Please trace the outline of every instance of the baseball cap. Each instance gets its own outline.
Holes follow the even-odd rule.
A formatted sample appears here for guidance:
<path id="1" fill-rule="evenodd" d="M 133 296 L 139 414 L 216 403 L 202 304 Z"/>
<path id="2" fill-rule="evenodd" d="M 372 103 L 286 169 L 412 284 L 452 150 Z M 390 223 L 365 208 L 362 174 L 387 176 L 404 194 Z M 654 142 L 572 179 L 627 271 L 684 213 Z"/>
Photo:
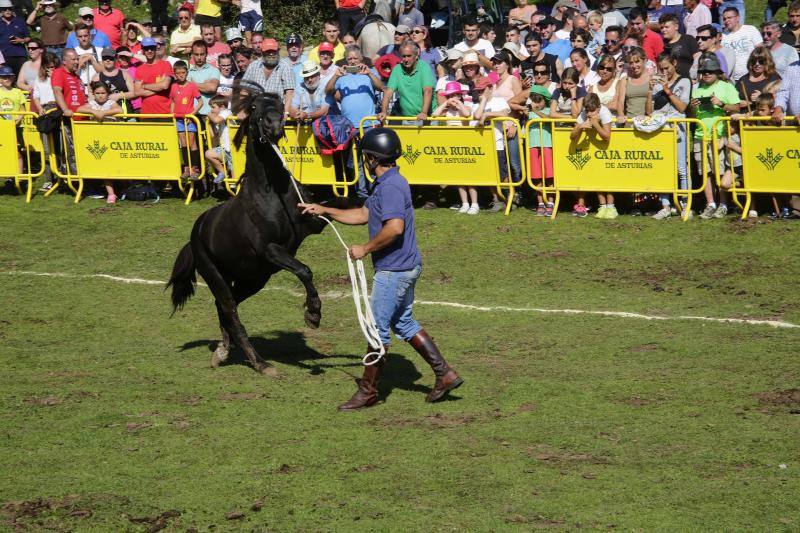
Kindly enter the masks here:
<path id="1" fill-rule="evenodd" d="M 90 15 L 94 15 L 92 8 L 88 7 L 81 7 L 78 11 L 79 18 L 80 17 L 88 16 Z"/>
<path id="2" fill-rule="evenodd" d="M 243 39 L 241 31 L 237 28 L 229 28 L 225 30 L 225 36 L 227 43 L 236 39 Z"/>
<path id="3" fill-rule="evenodd" d="M 409 34 L 411 33 L 411 29 L 408 25 L 401 24 L 395 27 L 395 33 Z"/>
<path id="4" fill-rule="evenodd" d="M 9 0 L 0 0 L 0 9 L 9 8 L 14 8 L 13 3 Z"/>
<path id="5" fill-rule="evenodd" d="M 261 52 L 274 51 L 279 51 L 279 44 L 275 39 L 269 38 L 263 40 L 261 44 Z"/>
<path id="6" fill-rule="evenodd" d="M 308 60 L 302 64 L 301 77 L 304 78 L 310 77 L 316 74 L 320 74 L 320 67 L 316 62 L 312 60 Z"/>
<path id="7" fill-rule="evenodd" d="M 387 54 L 380 57 L 375 64 L 376 68 L 383 79 L 388 79 L 390 76 L 393 69 L 396 65 L 400 63 L 400 58 L 393 54 Z"/>
<path id="8" fill-rule="evenodd" d="M 711 52 L 706 52 L 701 55 L 698 61 L 698 66 L 697 71 L 700 72 L 706 71 L 713 72 L 721 72 L 722 70 L 720 62 L 718 58 L 715 53 Z"/>
<path id="9" fill-rule="evenodd" d="M 5 65 L 1 66 L 0 67 L 0 77 L 13 77 L 14 73 L 13 69 L 9 66 Z M 3 2 L 0 1 L 0 7 L 9 7 L 3 5 Z"/>
<path id="10" fill-rule="evenodd" d="M 334 53 L 335 49 L 334 45 L 329 42 L 325 42 L 321 43 L 318 48 L 318 53 L 326 52 L 333 53 Z"/>
<path id="11" fill-rule="evenodd" d="M 143 48 L 152 47 L 156 47 L 157 43 L 155 39 L 151 37 L 146 37 L 141 40 L 141 44 Z"/>
<path id="12" fill-rule="evenodd" d="M 300 34 L 295 32 L 293 32 L 286 36 L 286 46 L 298 45 L 302 45 L 303 40 Z"/>
<path id="13" fill-rule="evenodd" d="M 112 58 L 116 58 L 116 53 L 113 49 L 109 48 L 103 48 L 101 52 L 101 58 L 108 58 L 106 57 Z"/>

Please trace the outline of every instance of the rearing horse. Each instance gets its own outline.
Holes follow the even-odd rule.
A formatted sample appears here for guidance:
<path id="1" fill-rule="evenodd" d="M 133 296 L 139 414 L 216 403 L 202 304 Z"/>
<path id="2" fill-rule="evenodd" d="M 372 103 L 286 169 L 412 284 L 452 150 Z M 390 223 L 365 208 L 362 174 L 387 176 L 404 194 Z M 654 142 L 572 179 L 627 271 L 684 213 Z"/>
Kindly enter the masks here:
<path id="1" fill-rule="evenodd" d="M 216 367 L 227 359 L 232 342 L 240 347 L 255 370 L 266 375 L 277 376 L 275 368 L 260 357 L 251 344 L 237 312 L 238 304 L 261 290 L 273 274 L 285 269 L 297 276 L 306 289 L 305 322 L 309 327 L 318 328 L 321 318 L 321 302 L 313 282 L 311 269 L 294 257 L 300 245 L 308 235 L 320 233 L 326 224 L 319 218 L 301 214 L 296 206 L 300 200 L 291 182 L 292 176 L 286 168 L 276 145 L 284 133 L 284 106 L 278 95 L 263 93 L 243 100 L 248 112 L 233 141 L 239 146 L 246 131 L 247 160 L 241 192 L 235 197 L 200 214 L 193 227 L 190 242 L 184 246 L 177 256 L 167 287 L 172 286 L 173 312 L 181 308 L 194 293 L 197 271 L 202 276 L 215 298 L 222 338 L 212 357 L 212 366 Z M 309 198 L 308 192 L 300 186 L 303 196 Z"/>

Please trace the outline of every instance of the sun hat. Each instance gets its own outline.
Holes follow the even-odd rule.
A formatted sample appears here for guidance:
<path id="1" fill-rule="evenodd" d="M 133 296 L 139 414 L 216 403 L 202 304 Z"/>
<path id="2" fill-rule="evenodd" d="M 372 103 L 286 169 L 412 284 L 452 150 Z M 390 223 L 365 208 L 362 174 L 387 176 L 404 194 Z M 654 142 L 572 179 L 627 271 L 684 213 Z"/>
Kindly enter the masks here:
<path id="1" fill-rule="evenodd" d="M 456 61 L 463 58 L 464 54 L 464 53 L 457 49 L 453 48 L 450 49 L 446 51 L 446 60 L 449 61 Z"/>
<path id="2" fill-rule="evenodd" d="M 279 49 L 279 44 L 275 39 L 269 38 L 265 39 L 261 42 L 261 51 L 266 52 L 270 51 L 277 52 Z"/>
<path id="3" fill-rule="evenodd" d="M 450 96 L 456 94 L 462 94 L 462 88 L 461 83 L 456 81 L 452 81 L 447 83 L 443 92 L 441 93 L 445 96 Z"/>
<path id="4" fill-rule="evenodd" d="M 312 60 L 308 60 L 302 64 L 301 77 L 306 78 L 313 76 L 320 73 L 320 66 L 316 62 Z"/>
<path id="5" fill-rule="evenodd" d="M 0 9 L 11 8 L 13 9 L 14 7 L 13 3 L 9 0 L 0 0 Z"/>
<path id="6" fill-rule="evenodd" d="M 502 49 L 509 51 L 515 58 L 521 61 L 527 59 L 521 54 L 519 45 L 516 43 L 508 41 L 503 45 Z"/>
<path id="7" fill-rule="evenodd" d="M 54 5 L 56 2 L 56 0 L 42 0 L 41 3 L 44 6 L 50 5 Z"/>
<path id="8" fill-rule="evenodd" d="M 242 33 L 239 28 L 227 28 L 225 31 L 225 37 L 227 42 L 229 42 L 238 39 L 243 39 Z"/>
<path id="9" fill-rule="evenodd" d="M 466 65 L 472 65 L 470 64 L 479 65 L 480 63 L 479 58 L 477 52 L 472 51 L 464 52 L 462 59 L 462 67 Z"/>

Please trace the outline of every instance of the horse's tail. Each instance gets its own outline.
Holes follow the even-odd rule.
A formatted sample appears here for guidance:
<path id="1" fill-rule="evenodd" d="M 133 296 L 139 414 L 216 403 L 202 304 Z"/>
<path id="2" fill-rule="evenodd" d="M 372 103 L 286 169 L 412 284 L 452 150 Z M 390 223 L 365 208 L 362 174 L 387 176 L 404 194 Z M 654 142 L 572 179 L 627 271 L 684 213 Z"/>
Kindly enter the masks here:
<path id="1" fill-rule="evenodd" d="M 172 287 L 172 291 L 171 298 L 173 306 L 173 314 L 178 310 L 182 308 L 187 301 L 194 295 L 196 281 L 195 264 L 190 242 L 181 249 L 174 264 L 171 276 L 166 288 Z"/>

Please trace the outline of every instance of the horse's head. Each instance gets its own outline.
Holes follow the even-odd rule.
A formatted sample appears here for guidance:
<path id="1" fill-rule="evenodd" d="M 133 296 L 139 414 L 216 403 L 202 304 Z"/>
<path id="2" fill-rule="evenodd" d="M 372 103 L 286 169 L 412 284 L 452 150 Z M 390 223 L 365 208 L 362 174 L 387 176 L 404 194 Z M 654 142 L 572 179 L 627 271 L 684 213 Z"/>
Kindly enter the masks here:
<path id="1" fill-rule="evenodd" d="M 265 144 L 277 144 L 284 134 L 284 105 L 281 97 L 275 94 L 262 92 L 256 93 L 248 88 L 243 87 L 239 90 L 242 96 L 234 101 L 234 113 L 237 107 L 245 112 L 246 116 L 241 125 L 234 140 L 237 148 L 241 143 L 245 134 L 254 142 Z"/>

